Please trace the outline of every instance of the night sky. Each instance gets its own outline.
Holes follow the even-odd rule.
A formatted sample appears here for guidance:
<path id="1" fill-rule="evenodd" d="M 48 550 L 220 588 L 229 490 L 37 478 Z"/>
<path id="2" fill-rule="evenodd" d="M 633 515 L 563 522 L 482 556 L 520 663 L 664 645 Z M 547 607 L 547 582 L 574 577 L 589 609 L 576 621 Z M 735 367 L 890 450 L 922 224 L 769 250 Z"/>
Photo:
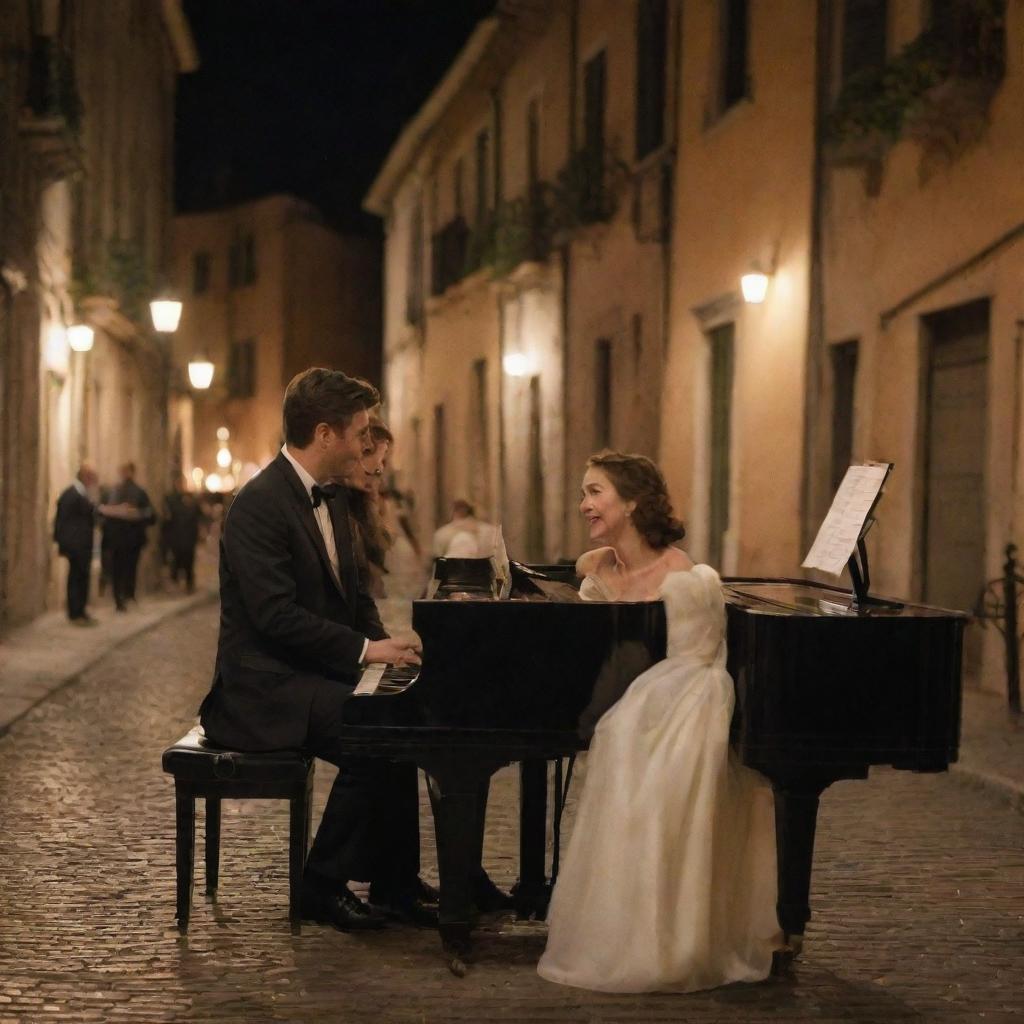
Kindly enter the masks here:
<path id="1" fill-rule="evenodd" d="M 398 134 L 436 85 L 480 19 L 493 9 L 495 0 L 186 0 L 185 7 L 200 54 L 200 71 L 179 77 L 176 142 L 178 211 L 202 210 L 273 193 L 291 193 L 315 203 L 333 225 L 346 230 L 379 231 L 379 222 L 360 211 L 361 200 Z"/>

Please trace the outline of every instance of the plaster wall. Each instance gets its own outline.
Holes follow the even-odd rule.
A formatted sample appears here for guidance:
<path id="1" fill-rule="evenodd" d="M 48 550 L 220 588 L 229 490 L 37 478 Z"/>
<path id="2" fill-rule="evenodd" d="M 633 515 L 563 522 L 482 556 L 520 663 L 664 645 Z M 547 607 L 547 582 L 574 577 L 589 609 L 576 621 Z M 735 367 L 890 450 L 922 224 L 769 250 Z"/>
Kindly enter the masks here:
<path id="1" fill-rule="evenodd" d="M 1006 11 L 1006 75 L 993 99 L 979 138 L 951 158 L 914 139 L 901 140 L 884 155 L 876 189 L 861 168 L 836 168 L 830 174 L 826 243 L 826 332 L 829 341 L 860 340 L 855 402 L 855 458 L 882 458 L 896 463 L 871 551 L 879 589 L 920 599 L 922 582 L 926 346 L 921 317 L 977 299 L 990 299 L 990 319 L 985 467 L 985 577 L 1001 576 L 1005 544 L 1019 538 L 1022 512 L 1019 413 L 1022 391 L 1019 322 L 1024 315 L 1024 237 L 1009 237 L 1024 226 L 1019 202 L 1021 161 L 1024 157 L 1024 129 L 1019 110 L 1024 77 L 1024 3 L 1008 0 Z M 991 629 L 987 632 L 980 684 L 996 691 L 1004 688 L 1001 647 Z"/>
<path id="2" fill-rule="evenodd" d="M 682 68 L 686 85 L 680 98 L 672 257 L 670 333 L 662 403 L 661 460 L 675 503 L 687 523 L 689 552 L 697 559 L 707 558 L 709 538 L 709 434 L 707 330 L 730 320 L 736 325 L 732 426 L 730 515 L 720 571 L 732 574 L 793 575 L 805 553 L 800 550 L 800 503 L 805 360 L 807 344 L 815 34 L 814 4 L 808 0 L 785 4 L 752 4 L 749 37 L 750 97 L 719 114 L 716 87 L 718 39 L 717 4 L 702 0 L 684 7 Z M 765 303 L 746 307 L 739 297 L 739 279 L 756 262 L 774 271 Z"/>

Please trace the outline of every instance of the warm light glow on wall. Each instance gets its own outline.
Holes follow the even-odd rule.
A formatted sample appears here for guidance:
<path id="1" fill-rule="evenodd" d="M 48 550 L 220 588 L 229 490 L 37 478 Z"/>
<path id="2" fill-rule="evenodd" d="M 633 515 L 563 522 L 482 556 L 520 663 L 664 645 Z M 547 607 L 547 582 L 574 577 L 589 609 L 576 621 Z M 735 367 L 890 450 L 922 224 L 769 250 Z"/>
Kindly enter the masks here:
<path id="1" fill-rule="evenodd" d="M 152 322 L 156 331 L 162 333 L 172 333 L 177 330 L 182 312 L 182 302 L 172 299 L 157 299 L 150 303 Z"/>
<path id="2" fill-rule="evenodd" d="M 750 304 L 759 304 L 764 301 L 767 293 L 769 281 L 768 275 L 760 271 L 753 271 L 742 276 L 740 283 L 744 301 Z"/>
<path id="3" fill-rule="evenodd" d="M 45 362 L 48 369 L 57 373 L 66 373 L 68 368 L 68 344 L 66 331 L 62 324 L 56 323 L 51 323 L 46 332 L 45 353 Z"/>
<path id="4" fill-rule="evenodd" d="M 506 354 L 503 359 L 503 370 L 509 377 L 524 377 L 530 375 L 536 371 L 536 361 L 529 355 L 520 352 Z"/>
<path id="5" fill-rule="evenodd" d="M 75 324 L 67 329 L 67 339 L 71 349 L 77 352 L 88 352 L 93 348 L 94 340 L 94 333 L 93 328 L 85 324 Z"/>
<path id="6" fill-rule="evenodd" d="M 201 390 L 208 389 L 211 385 L 214 373 L 214 364 L 203 357 L 198 356 L 189 362 L 188 367 L 189 380 L 193 388 Z"/>

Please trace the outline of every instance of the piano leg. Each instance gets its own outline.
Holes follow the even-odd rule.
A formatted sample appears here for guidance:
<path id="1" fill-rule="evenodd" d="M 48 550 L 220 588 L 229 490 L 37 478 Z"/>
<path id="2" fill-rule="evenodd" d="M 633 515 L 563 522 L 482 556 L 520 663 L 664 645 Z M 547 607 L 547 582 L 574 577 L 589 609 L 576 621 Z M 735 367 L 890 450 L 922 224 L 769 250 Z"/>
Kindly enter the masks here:
<path id="1" fill-rule="evenodd" d="M 546 872 L 547 788 L 548 771 L 546 760 L 528 760 L 520 763 L 520 861 L 519 878 L 512 891 L 518 918 L 525 919 L 535 916 L 539 919 L 543 918 L 548 900 L 548 892 Z"/>
<path id="2" fill-rule="evenodd" d="M 777 910 L 779 922 L 794 957 L 802 947 L 806 922 L 810 919 L 809 894 L 818 808 L 821 792 L 838 779 L 862 778 L 867 776 L 866 769 L 853 768 L 822 776 L 772 777 L 775 804 L 778 888 Z"/>
<path id="3" fill-rule="evenodd" d="M 489 778 L 504 762 L 449 754 L 432 757 L 420 762 L 427 774 L 434 820 L 440 882 L 439 929 L 444 951 L 450 971 L 461 977 L 466 971 L 465 961 L 470 956 L 473 909 L 472 886 L 479 867 L 480 838 L 479 831 L 481 790 L 486 790 Z"/>

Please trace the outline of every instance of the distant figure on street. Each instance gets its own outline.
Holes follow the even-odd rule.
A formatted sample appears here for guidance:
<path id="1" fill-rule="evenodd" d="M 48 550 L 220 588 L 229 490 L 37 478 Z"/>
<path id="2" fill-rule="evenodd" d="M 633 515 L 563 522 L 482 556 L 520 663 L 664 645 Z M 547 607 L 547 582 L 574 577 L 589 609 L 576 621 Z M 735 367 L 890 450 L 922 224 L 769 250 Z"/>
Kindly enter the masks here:
<path id="1" fill-rule="evenodd" d="M 53 536 L 60 554 L 68 560 L 67 595 L 67 614 L 70 621 L 77 626 L 91 626 L 97 623 L 87 612 L 91 561 L 92 557 L 96 507 L 91 492 L 95 491 L 98 480 L 97 473 L 90 464 L 83 462 L 73 483 L 61 493 L 57 502 Z"/>
<path id="2" fill-rule="evenodd" d="M 172 580 L 176 583 L 183 576 L 187 594 L 195 591 L 194 574 L 195 556 L 204 514 L 196 495 L 187 490 L 181 477 L 174 479 L 173 490 L 165 499 L 162 536 L 170 558 Z"/>
<path id="3" fill-rule="evenodd" d="M 451 521 L 437 529 L 434 535 L 432 552 L 435 557 L 488 558 L 493 553 L 495 541 L 495 527 L 491 524 L 476 518 L 474 507 L 467 500 L 459 498 L 453 502 L 452 517 Z"/>
<path id="4" fill-rule="evenodd" d="M 100 506 L 99 510 L 104 518 L 104 540 L 109 543 L 111 563 L 111 579 L 116 611 L 125 612 L 128 600 L 135 601 L 138 560 L 145 542 L 147 529 L 156 519 L 148 494 L 134 480 L 135 464 L 127 461 L 119 468 L 120 482 L 112 489 L 107 503 Z"/>

